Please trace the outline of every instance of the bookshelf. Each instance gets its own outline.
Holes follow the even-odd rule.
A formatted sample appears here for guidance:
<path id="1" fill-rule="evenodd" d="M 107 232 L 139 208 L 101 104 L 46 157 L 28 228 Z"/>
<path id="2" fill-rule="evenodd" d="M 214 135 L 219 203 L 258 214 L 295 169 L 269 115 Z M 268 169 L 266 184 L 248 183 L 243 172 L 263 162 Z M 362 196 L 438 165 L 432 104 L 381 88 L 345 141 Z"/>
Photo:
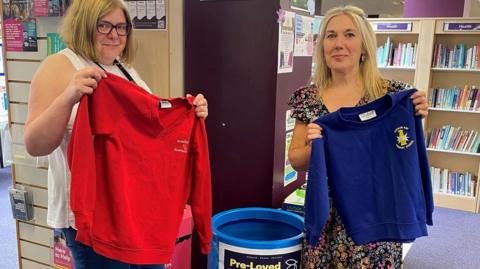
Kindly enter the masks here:
<path id="1" fill-rule="evenodd" d="M 429 92 L 431 107 L 426 123 L 426 132 L 430 135 L 433 129 L 448 125 L 461 128 L 465 132 L 470 131 L 474 139 L 480 130 L 480 108 L 468 105 L 468 99 L 475 99 L 476 91 L 471 86 L 480 87 L 479 79 L 480 71 L 477 64 L 472 63 L 471 55 L 460 59 L 459 54 L 467 55 L 466 50 L 475 48 L 480 42 L 480 31 L 446 31 L 444 27 L 450 23 L 479 23 L 480 20 L 462 19 L 440 19 L 435 21 L 434 44 L 430 52 L 432 59 Z M 441 192 L 434 192 L 435 204 L 439 206 L 474 212 L 479 212 L 479 191 L 478 176 L 480 172 L 480 154 L 474 149 L 475 145 L 468 147 L 467 142 L 463 149 L 456 147 L 454 142 L 463 142 L 459 134 L 455 140 L 455 132 L 451 137 L 451 143 L 442 149 L 429 149 L 428 153 L 431 166 L 437 167 L 464 174 L 469 173 L 477 177 L 474 187 L 474 197 Z M 452 101 L 445 105 L 439 105 L 434 99 L 435 89 L 448 89 L 443 91 Z M 442 53 L 438 52 L 438 43 L 446 48 Z M 463 51 L 457 51 L 461 45 Z M 462 92 L 468 92 L 462 98 Z M 470 88 L 464 89 L 467 84 Z M 445 50 L 450 51 L 445 54 Z"/>
<path id="2" fill-rule="evenodd" d="M 405 42 L 416 43 L 415 67 L 379 66 L 382 75 L 386 78 L 405 82 L 427 92 L 427 97 L 432 98 L 433 89 L 448 89 L 459 88 L 457 95 L 466 85 L 480 87 L 480 70 L 475 66 L 472 58 L 477 52 L 480 41 L 480 30 L 444 31 L 445 24 L 460 23 L 480 23 L 480 19 L 449 18 L 447 19 L 374 19 L 370 20 L 376 32 L 377 40 L 377 47 L 383 46 L 388 39 L 392 40 L 394 45 Z M 463 187 L 458 189 L 441 192 L 434 192 L 435 206 L 444 207 L 480 213 L 480 206 L 478 176 L 480 172 L 480 153 L 473 151 L 474 145 L 469 148 L 473 150 L 469 152 L 466 144 L 463 150 L 460 146 L 453 150 L 454 141 L 452 136 L 450 143 L 445 146 L 432 147 L 427 149 L 430 165 L 440 169 L 445 169 L 458 175 L 464 175 L 456 183 L 461 182 Z M 464 102 L 462 108 L 457 101 L 457 105 L 430 106 L 429 114 L 424 121 L 425 135 L 428 143 L 429 137 L 433 129 L 439 130 L 444 126 L 459 127 L 473 134 L 470 140 L 474 140 L 474 134 L 480 132 L 480 108 L 476 110 Z M 455 58 L 456 65 L 438 65 L 438 54 L 436 44 L 441 44 L 448 49 L 451 55 L 450 62 L 461 53 L 459 44 L 463 44 L 462 52 L 466 53 L 471 48 L 468 67 L 464 69 L 467 58 L 463 59 L 463 65 L 458 65 L 459 58 Z M 469 185 L 474 193 L 472 197 L 466 195 L 467 189 L 463 179 L 467 175 L 477 179 L 475 186 Z M 395 27 L 401 28 L 401 31 L 395 31 Z M 450 97 L 453 103 L 453 92 Z M 378 26 L 383 24 L 383 28 Z"/>
<path id="3" fill-rule="evenodd" d="M 441 108 L 431 107 L 430 106 L 429 111 L 439 111 L 452 112 L 463 113 L 467 113 L 480 114 L 480 111 L 462 110 L 457 109 Z"/>
<path id="4" fill-rule="evenodd" d="M 439 72 L 475 72 L 480 73 L 480 70 L 474 69 L 455 68 L 440 68 L 434 67 L 433 66 L 432 71 Z"/>
<path id="5" fill-rule="evenodd" d="M 410 44 L 418 53 L 418 49 L 421 27 L 421 20 L 378 19 L 370 20 L 372 25 L 375 30 L 377 39 L 377 60 L 381 74 L 386 78 L 402 81 L 414 86 L 417 60 L 416 53 L 409 53 L 408 57 L 406 52 L 406 44 Z M 407 58 L 411 61 L 409 65 L 405 61 Z M 390 44 L 390 49 L 388 46 Z"/>
<path id="6" fill-rule="evenodd" d="M 428 148 L 427 151 L 434 152 L 439 152 L 455 154 L 465 155 L 476 156 L 480 157 L 480 153 L 465 152 L 453 150 L 445 150 L 432 148 Z"/>

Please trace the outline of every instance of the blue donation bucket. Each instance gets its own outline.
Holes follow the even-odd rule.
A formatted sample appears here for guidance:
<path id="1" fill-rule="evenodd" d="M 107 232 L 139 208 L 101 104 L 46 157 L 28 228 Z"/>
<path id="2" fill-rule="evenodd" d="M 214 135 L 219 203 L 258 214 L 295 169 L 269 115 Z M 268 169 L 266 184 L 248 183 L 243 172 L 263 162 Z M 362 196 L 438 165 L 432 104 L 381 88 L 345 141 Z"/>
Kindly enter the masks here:
<path id="1" fill-rule="evenodd" d="M 208 258 L 208 269 L 215 269 L 246 268 L 251 269 L 300 269 L 301 250 L 302 246 L 304 223 L 302 217 L 296 214 L 282 210 L 265 208 L 241 208 L 222 212 L 214 216 L 212 220 L 213 232 L 212 250 Z"/>

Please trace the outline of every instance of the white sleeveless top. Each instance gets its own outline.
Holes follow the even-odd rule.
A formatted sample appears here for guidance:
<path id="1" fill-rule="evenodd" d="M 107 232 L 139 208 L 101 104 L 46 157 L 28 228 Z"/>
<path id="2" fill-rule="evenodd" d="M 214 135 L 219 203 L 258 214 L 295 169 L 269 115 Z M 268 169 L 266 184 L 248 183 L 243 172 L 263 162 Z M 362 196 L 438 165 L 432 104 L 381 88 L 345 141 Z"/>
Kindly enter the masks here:
<path id="1" fill-rule="evenodd" d="M 48 171 L 48 201 L 47 224 L 54 228 L 63 228 L 74 227 L 74 216 L 70 206 L 70 173 L 67 161 L 67 146 L 70 139 L 72 126 L 77 112 L 78 102 L 73 108 L 68 124 L 66 132 L 61 143 L 52 153 L 48 155 L 49 164 Z M 85 59 L 79 56 L 69 48 L 67 48 L 59 52 L 67 57 L 77 70 L 89 66 L 97 66 L 94 62 Z M 147 91 L 151 93 L 150 89 L 133 68 L 124 65 L 124 67 L 131 76 L 137 85 L 143 88 Z M 113 66 L 101 65 L 106 71 L 122 77 L 126 78 L 117 66 Z"/>

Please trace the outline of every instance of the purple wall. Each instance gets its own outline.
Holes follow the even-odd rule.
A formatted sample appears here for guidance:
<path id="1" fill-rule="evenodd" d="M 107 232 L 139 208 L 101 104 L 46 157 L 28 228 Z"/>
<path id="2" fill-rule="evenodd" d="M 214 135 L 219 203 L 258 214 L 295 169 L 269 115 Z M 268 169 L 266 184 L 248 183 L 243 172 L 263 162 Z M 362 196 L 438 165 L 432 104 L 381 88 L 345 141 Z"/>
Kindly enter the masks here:
<path id="1" fill-rule="evenodd" d="M 465 0 L 405 0 L 403 16 L 408 17 L 463 17 L 464 3 Z"/>

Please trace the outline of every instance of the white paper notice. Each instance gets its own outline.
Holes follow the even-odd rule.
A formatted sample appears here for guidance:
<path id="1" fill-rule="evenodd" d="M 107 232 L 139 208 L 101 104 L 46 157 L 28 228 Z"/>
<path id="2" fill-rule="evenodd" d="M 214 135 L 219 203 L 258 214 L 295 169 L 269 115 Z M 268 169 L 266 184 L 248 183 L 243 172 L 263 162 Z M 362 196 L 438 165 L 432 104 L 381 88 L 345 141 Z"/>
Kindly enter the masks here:
<path id="1" fill-rule="evenodd" d="M 286 111 L 286 130 L 287 132 L 293 130 L 295 125 L 295 118 L 292 118 L 291 115 L 293 111 L 293 109 L 291 109 Z"/>
<path id="2" fill-rule="evenodd" d="M 298 173 L 296 171 L 292 166 L 288 159 L 288 150 L 293 136 L 293 132 L 288 132 L 287 134 L 286 132 L 285 147 L 285 152 L 284 173 L 284 186 L 286 186 L 291 183 L 295 181 L 298 177 Z"/>
<path id="3" fill-rule="evenodd" d="M 284 16 L 284 20 L 279 26 L 279 33 L 278 56 L 278 73 L 288 73 L 293 71 L 293 61 L 294 39 L 294 19 L 295 13 L 286 11 Z"/>
<path id="4" fill-rule="evenodd" d="M 164 0 L 157 0 L 156 3 L 156 9 L 157 19 L 160 19 L 166 15 L 165 2 Z"/>
<path id="5" fill-rule="evenodd" d="M 306 16 L 296 15 L 295 18 L 295 43 L 294 56 L 307 56 L 312 57 L 314 48 L 313 33 L 314 19 Z"/>
<path id="6" fill-rule="evenodd" d="M 146 1 L 137 1 L 137 19 L 141 19 L 145 17 L 146 17 Z"/>
<path id="7" fill-rule="evenodd" d="M 147 6 L 146 13 L 147 19 L 149 20 L 156 16 L 156 6 L 155 8 L 156 1 L 154 0 L 150 0 L 146 1 L 146 8 Z"/>
<path id="8" fill-rule="evenodd" d="M 131 18 L 137 17 L 137 6 L 136 1 L 129 1 L 128 3 L 128 7 L 130 14 Z"/>

